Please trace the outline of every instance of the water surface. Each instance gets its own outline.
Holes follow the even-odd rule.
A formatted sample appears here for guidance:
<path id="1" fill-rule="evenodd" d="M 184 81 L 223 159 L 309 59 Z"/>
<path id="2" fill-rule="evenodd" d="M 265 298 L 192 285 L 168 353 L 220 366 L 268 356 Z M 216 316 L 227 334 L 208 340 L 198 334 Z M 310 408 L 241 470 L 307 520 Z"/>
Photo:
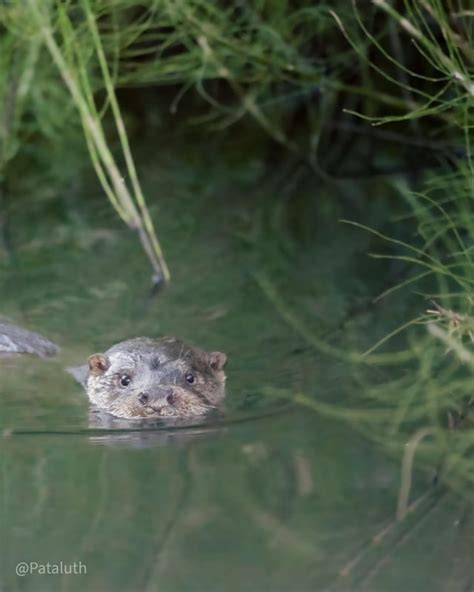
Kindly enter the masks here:
<path id="1" fill-rule="evenodd" d="M 110 221 L 110 208 L 97 204 L 86 225 L 24 225 L 13 258 L 2 262 L 2 314 L 22 325 L 42 332 L 63 346 L 60 356 L 46 361 L 28 357 L 0 359 L 0 428 L 3 433 L 1 463 L 2 589 L 10 591 L 222 591 L 330 591 L 469 590 L 472 586 L 472 513 L 469 504 L 433 484 L 433 471 L 414 471 L 410 501 L 420 500 L 413 513 L 398 524 L 395 515 L 400 483 L 400 455 L 388 456 L 384 449 L 357 432 L 357 426 L 331 420 L 292 402 L 294 392 L 335 404 L 353 396 L 354 375 L 348 364 L 321 356 L 285 323 L 255 281 L 255 272 L 267 272 L 290 305 L 303 315 L 312 313 L 312 327 L 327 339 L 350 345 L 355 318 L 351 310 L 362 298 L 360 271 L 351 258 L 356 250 L 343 231 L 338 244 L 335 227 L 321 228 L 318 250 L 302 251 L 290 266 L 273 244 L 251 247 L 216 224 L 224 219 L 217 197 L 203 196 L 197 209 L 193 196 L 182 196 L 176 207 L 173 194 L 162 206 L 159 217 L 173 278 L 171 286 L 151 297 L 148 266 L 134 238 Z M 123 425 L 110 420 L 91 421 L 85 394 L 63 368 L 83 363 L 90 353 L 107 349 L 114 342 L 138 335 L 156 336 L 174 334 L 210 350 L 224 350 L 229 358 L 227 408 L 224 419 L 209 418 L 204 424 L 178 429 L 155 423 Z M 18 562 L 84 564 L 87 573 L 76 575 L 15 575 Z M 368 343 L 376 339 L 384 309 L 369 319 Z M 271 386 L 287 394 L 282 401 L 266 396 Z"/>

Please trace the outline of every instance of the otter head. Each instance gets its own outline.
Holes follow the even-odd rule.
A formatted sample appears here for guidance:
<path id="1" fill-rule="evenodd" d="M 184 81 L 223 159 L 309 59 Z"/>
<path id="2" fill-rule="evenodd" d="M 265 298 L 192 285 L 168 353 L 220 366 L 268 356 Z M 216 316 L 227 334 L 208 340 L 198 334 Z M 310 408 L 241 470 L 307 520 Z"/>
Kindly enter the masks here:
<path id="1" fill-rule="evenodd" d="M 133 339 L 117 344 L 104 353 L 93 354 L 89 359 L 81 380 L 80 372 L 76 369 L 73 373 L 85 386 L 90 401 L 100 408 L 118 417 L 128 418 L 151 417 L 189 417 L 202 414 L 218 405 L 224 398 L 226 355 L 220 352 L 206 352 L 175 338 L 168 337 L 157 340 L 142 338 Z"/>

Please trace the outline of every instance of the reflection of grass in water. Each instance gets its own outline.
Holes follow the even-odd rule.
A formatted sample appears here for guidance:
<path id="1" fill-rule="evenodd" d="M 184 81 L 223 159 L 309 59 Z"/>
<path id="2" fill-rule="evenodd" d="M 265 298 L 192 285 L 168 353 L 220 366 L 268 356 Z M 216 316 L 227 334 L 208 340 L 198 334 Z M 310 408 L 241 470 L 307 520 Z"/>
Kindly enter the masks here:
<path id="1" fill-rule="evenodd" d="M 459 223 L 465 208 L 462 198 L 453 205 L 460 210 L 457 226 L 453 222 L 453 216 L 428 196 L 410 196 L 420 222 L 420 234 L 423 240 L 419 247 L 397 243 L 415 255 L 407 257 L 403 255 L 385 257 L 405 260 L 426 269 L 422 275 L 415 273 L 412 278 L 390 289 L 390 293 L 415 285 L 431 303 L 426 311 L 417 318 L 404 324 L 363 353 L 346 350 L 343 340 L 335 346 L 327 344 L 310 330 L 304 320 L 288 307 L 267 279 L 259 278 L 259 284 L 282 318 L 316 351 L 352 365 L 356 378 L 354 396 L 350 397 L 350 407 L 347 401 L 330 402 L 301 394 L 292 397 L 298 402 L 324 414 L 350 421 L 394 451 L 405 443 L 412 433 L 417 442 L 411 451 L 420 455 L 423 463 L 434 464 L 443 459 L 441 479 L 467 491 L 474 480 L 474 465 L 469 457 L 472 446 L 472 434 L 469 428 L 469 410 L 472 397 L 472 370 L 474 365 L 473 340 L 474 318 L 471 313 L 471 287 L 473 282 L 469 249 L 460 233 L 469 235 Z M 397 350 L 378 351 L 384 344 L 389 346 L 394 336 L 404 345 Z M 416 439 L 417 428 L 433 437 L 431 444 L 423 438 Z M 466 217 L 465 227 L 469 228 L 471 217 Z M 457 303 L 457 309 L 447 308 L 451 303 Z M 440 189 L 439 179 L 435 188 Z"/>
<path id="2" fill-rule="evenodd" d="M 258 282 L 284 320 L 315 350 L 353 365 L 355 377 L 354 393 L 343 402 L 326 402 L 304 394 L 297 397 L 301 403 L 318 411 L 349 420 L 390 448 L 398 449 L 413 435 L 413 449 L 422 461 L 431 464 L 444 460 L 440 478 L 468 493 L 474 479 L 474 464 L 470 458 L 472 434 L 469 428 L 469 407 L 472 394 L 474 319 L 472 312 L 472 291 L 474 287 L 472 268 L 472 237 L 474 233 L 474 218 L 472 214 L 473 167 L 471 154 L 472 98 L 474 94 L 471 72 L 472 56 L 472 31 L 466 14 L 460 12 L 454 25 L 454 16 L 438 2 L 419 3 L 407 1 L 403 16 L 390 4 L 382 0 L 375 3 L 388 17 L 400 35 L 408 34 L 415 42 L 425 66 L 412 71 L 403 61 L 403 50 L 394 44 L 389 52 L 367 29 L 361 15 L 359 23 L 381 55 L 399 70 L 398 75 L 380 69 L 374 57 L 369 64 L 399 91 L 422 102 L 415 108 L 407 101 L 405 113 L 384 117 L 358 113 L 378 125 L 403 120 L 417 122 L 428 116 L 449 121 L 451 135 L 458 146 L 458 155 L 451 154 L 442 163 L 442 173 L 423 180 L 423 192 L 408 191 L 405 180 L 395 180 L 393 185 L 408 207 L 408 214 L 398 218 L 398 228 L 414 223 L 417 232 L 408 239 L 401 240 L 402 232 L 393 238 L 362 224 L 354 224 L 371 233 L 387 245 L 387 252 L 371 255 L 375 259 L 401 262 L 413 269 L 410 276 L 384 290 L 377 300 L 390 298 L 397 309 L 396 295 L 417 292 L 425 298 L 417 317 L 401 325 L 362 354 L 345 346 L 343 336 L 336 348 L 322 340 L 309 329 L 305 318 L 291 310 L 267 280 Z M 426 71 L 433 71 L 430 93 L 420 88 L 421 80 L 427 81 Z M 416 439 L 420 433 L 430 434 L 431 438 Z M 339 26 L 344 30 L 343 22 L 335 15 Z M 354 51 L 361 53 L 357 43 L 353 43 Z M 392 343 L 401 344 L 395 352 Z"/>
<path id="3" fill-rule="evenodd" d="M 327 401 L 323 394 L 321 398 L 302 393 L 286 393 L 292 400 L 324 417 L 341 419 L 356 427 L 401 460 L 400 483 L 397 506 L 391 520 L 379 530 L 375 529 L 370 538 L 362 542 L 359 550 L 343 565 L 332 587 L 339 589 L 349 584 L 356 589 L 365 590 L 383 577 L 386 567 L 397 560 L 403 549 L 411 547 L 430 523 L 445 512 L 447 498 L 445 486 L 440 488 L 441 483 L 463 494 L 472 504 L 472 491 L 474 468 L 471 456 L 473 440 L 472 429 L 453 429 L 463 427 L 472 382 L 471 371 L 474 357 L 459 340 L 460 333 L 471 333 L 472 320 L 447 313 L 445 323 L 454 322 L 454 337 L 437 323 L 427 320 L 428 335 L 423 331 L 417 336 L 413 336 L 409 347 L 394 354 L 379 354 L 378 362 L 371 361 L 370 357 L 349 352 L 346 356 L 347 365 L 351 364 L 359 377 L 358 387 L 347 406 L 347 400 Z M 283 311 L 282 318 L 301 334 L 317 352 L 344 359 L 344 345 L 336 349 L 323 343 L 320 349 L 320 338 L 301 328 L 307 326 L 292 312 L 287 310 L 281 300 L 277 300 L 278 310 Z M 424 494 L 414 493 L 412 485 L 415 465 L 427 469 L 436 480 L 431 487 L 428 483 Z M 374 371 L 380 366 L 381 360 L 389 361 L 390 373 L 395 372 L 396 378 L 379 380 L 378 385 L 373 382 Z M 268 397 L 284 397 L 286 391 L 266 388 L 265 392 Z M 270 291 L 271 299 L 275 304 L 276 292 Z M 452 351 L 447 354 L 451 359 L 446 360 L 446 345 Z M 268 282 L 262 284 L 268 296 Z M 465 322 L 464 329 L 459 326 L 461 321 Z"/>

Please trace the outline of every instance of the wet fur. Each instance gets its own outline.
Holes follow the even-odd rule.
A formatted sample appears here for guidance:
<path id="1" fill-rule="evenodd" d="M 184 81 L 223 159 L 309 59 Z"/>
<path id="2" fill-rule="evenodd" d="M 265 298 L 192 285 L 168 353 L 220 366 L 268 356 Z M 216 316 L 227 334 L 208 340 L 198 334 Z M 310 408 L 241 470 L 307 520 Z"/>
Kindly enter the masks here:
<path id="1" fill-rule="evenodd" d="M 219 352 L 208 353 L 173 337 L 166 337 L 158 340 L 142 337 L 122 342 L 114 346 L 103 354 L 96 354 L 90 357 L 88 366 L 69 370 L 85 387 L 90 400 L 97 408 L 105 410 L 115 416 L 128 419 L 141 418 L 186 418 L 200 416 L 219 406 L 225 395 L 225 374 L 223 370 L 226 360 L 225 355 Z M 126 387 L 121 386 L 121 379 L 125 374 L 131 377 L 130 385 Z M 194 384 L 186 383 L 186 376 L 191 373 L 194 378 Z"/>

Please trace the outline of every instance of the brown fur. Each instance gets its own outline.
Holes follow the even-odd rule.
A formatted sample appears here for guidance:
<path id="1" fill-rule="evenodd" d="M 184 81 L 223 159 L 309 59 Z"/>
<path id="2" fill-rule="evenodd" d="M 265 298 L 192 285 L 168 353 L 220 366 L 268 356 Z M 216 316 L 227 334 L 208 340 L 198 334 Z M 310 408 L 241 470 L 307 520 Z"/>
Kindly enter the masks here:
<path id="1" fill-rule="evenodd" d="M 157 340 L 141 337 L 117 344 L 104 353 L 91 355 L 83 382 L 90 400 L 95 406 L 121 418 L 174 417 L 187 418 L 201 415 L 219 406 L 225 395 L 225 374 L 223 369 L 226 362 L 226 355 L 220 352 L 207 352 L 175 338 L 167 337 Z M 72 369 L 72 373 L 77 377 L 82 369 Z"/>

